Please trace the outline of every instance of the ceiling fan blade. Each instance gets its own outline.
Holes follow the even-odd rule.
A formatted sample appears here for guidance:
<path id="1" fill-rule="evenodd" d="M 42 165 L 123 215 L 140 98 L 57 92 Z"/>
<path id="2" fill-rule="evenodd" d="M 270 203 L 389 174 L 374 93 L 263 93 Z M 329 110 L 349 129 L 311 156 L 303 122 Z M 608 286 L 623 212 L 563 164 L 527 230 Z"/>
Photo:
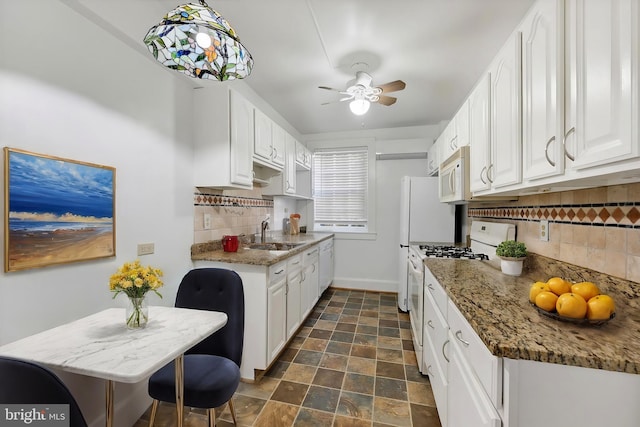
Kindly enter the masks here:
<path id="1" fill-rule="evenodd" d="M 376 101 L 380 104 L 387 106 L 389 106 L 393 104 L 397 101 L 397 98 L 389 96 L 381 95 L 380 94 L 378 101 Z"/>
<path id="2" fill-rule="evenodd" d="M 320 105 L 327 105 L 341 102 L 350 100 L 354 98 L 353 96 L 347 96 L 338 100 L 326 102 L 325 102 Z"/>
<path id="3" fill-rule="evenodd" d="M 376 86 L 381 89 L 383 93 L 387 93 L 391 92 L 398 91 L 405 89 L 406 85 L 403 81 L 399 80 L 395 80 L 397 81 L 390 82 L 380 85 Z"/>
<path id="4" fill-rule="evenodd" d="M 327 90 L 339 92 L 343 92 L 343 90 L 339 89 L 337 89 L 325 86 L 318 86 L 318 88 Z"/>

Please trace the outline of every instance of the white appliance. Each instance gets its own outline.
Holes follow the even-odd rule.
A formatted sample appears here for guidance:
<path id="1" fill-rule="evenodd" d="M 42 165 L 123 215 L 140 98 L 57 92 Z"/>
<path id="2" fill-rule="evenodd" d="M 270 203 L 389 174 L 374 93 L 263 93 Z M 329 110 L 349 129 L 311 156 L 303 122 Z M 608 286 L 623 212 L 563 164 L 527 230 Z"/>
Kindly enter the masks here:
<path id="1" fill-rule="evenodd" d="M 432 274 L 425 266 L 423 262 L 424 258 L 442 258 L 476 260 L 488 260 L 486 255 L 472 252 L 471 248 L 459 247 L 449 244 L 421 244 L 410 246 L 408 263 L 409 275 L 409 313 L 413 344 L 419 371 L 426 374 L 427 365 L 423 350 L 426 338 L 425 321 L 425 310 L 428 305 L 425 301 L 426 287 L 433 292 L 433 285 L 431 281 L 435 280 Z"/>
<path id="2" fill-rule="evenodd" d="M 439 200 L 444 203 L 462 204 L 471 199 L 469 177 L 469 165 L 470 161 L 469 156 L 469 146 L 463 146 L 458 149 L 440 165 L 439 172 Z"/>
<path id="3" fill-rule="evenodd" d="M 400 240 L 399 269 L 398 306 L 404 312 L 409 310 L 408 302 L 409 288 L 408 265 L 409 245 L 414 243 L 435 242 L 453 243 L 455 235 L 455 206 L 440 203 L 438 199 L 438 177 L 412 177 L 404 176 L 401 180 L 400 207 Z"/>
<path id="4" fill-rule="evenodd" d="M 471 243 L 471 250 L 486 254 L 490 260 L 494 260 L 498 259 L 496 255 L 496 248 L 502 241 L 511 240 L 515 240 L 516 236 L 516 229 L 515 225 L 506 223 L 499 223 L 474 220 L 471 225 L 470 237 Z"/>

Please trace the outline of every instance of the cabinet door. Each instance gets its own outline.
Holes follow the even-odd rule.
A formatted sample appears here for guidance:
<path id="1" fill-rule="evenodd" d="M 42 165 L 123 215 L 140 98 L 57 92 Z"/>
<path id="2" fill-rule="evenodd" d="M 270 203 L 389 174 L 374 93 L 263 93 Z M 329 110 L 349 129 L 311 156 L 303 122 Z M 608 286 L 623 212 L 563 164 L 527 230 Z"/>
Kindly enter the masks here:
<path id="1" fill-rule="evenodd" d="M 250 103 L 235 92 L 231 91 L 230 96 L 230 179 L 231 184 L 243 185 L 251 187 L 253 179 L 253 162 L 252 158 L 253 154 L 254 133 L 253 118 L 253 107 Z M 211 167 L 215 167 L 214 163 Z"/>
<path id="2" fill-rule="evenodd" d="M 297 330 L 300 325 L 301 319 L 301 286 L 302 274 L 301 270 L 299 270 L 287 278 L 286 314 L 286 328 L 287 332 L 286 336 L 288 340 Z"/>
<path id="3" fill-rule="evenodd" d="M 522 108 L 523 124 L 523 178 L 532 179 L 556 175 L 564 172 L 563 120 L 564 110 L 563 81 L 564 77 L 563 66 L 563 2 L 558 0 L 538 0 L 525 19 L 522 26 L 522 82 L 523 104 Z"/>
<path id="4" fill-rule="evenodd" d="M 296 142 L 294 138 L 289 134 L 285 134 L 286 137 L 285 142 L 285 161 L 284 172 L 285 178 L 284 183 L 284 190 L 285 194 L 296 194 L 296 163 L 295 156 Z"/>
<path id="5" fill-rule="evenodd" d="M 273 146 L 272 161 L 279 166 L 284 166 L 285 162 L 286 150 L 286 132 L 279 126 L 273 123 L 273 135 L 272 142 Z"/>
<path id="6" fill-rule="evenodd" d="M 447 415 L 448 427 L 500 427 L 502 423 L 499 415 L 482 388 L 462 354 L 455 338 L 450 331 L 449 335 L 450 361 L 448 369 L 448 402 Z"/>
<path id="7" fill-rule="evenodd" d="M 491 77 L 491 108 L 492 162 L 488 169 L 488 178 L 493 188 L 520 183 L 521 179 L 521 119 L 520 115 L 521 83 L 521 32 L 516 32 L 509 39 L 496 58 L 490 71 Z"/>
<path id="8" fill-rule="evenodd" d="M 287 308 L 286 281 L 286 277 L 284 277 L 270 286 L 267 290 L 267 359 L 267 364 L 273 361 L 285 344 L 287 339 L 286 318 Z"/>
<path id="9" fill-rule="evenodd" d="M 254 156 L 258 157 L 266 161 L 271 161 L 273 151 L 272 136 L 272 120 L 260 111 L 254 108 L 255 141 L 254 139 Z"/>
<path id="10" fill-rule="evenodd" d="M 638 43 L 638 0 L 600 0 L 596 1 L 576 0 L 567 0 L 566 23 L 566 80 L 566 143 L 567 157 L 576 159 L 570 164 L 574 170 L 638 156 L 639 147 L 638 138 L 638 66 L 639 62 Z"/>
<path id="11" fill-rule="evenodd" d="M 490 74 L 486 73 L 480 80 L 472 92 L 469 98 L 469 126 L 470 130 L 469 134 L 470 144 L 470 191 L 475 192 L 482 191 L 490 189 L 490 183 L 487 177 L 487 172 L 490 162 L 491 147 L 490 146 L 490 128 L 489 124 L 490 106 Z"/>

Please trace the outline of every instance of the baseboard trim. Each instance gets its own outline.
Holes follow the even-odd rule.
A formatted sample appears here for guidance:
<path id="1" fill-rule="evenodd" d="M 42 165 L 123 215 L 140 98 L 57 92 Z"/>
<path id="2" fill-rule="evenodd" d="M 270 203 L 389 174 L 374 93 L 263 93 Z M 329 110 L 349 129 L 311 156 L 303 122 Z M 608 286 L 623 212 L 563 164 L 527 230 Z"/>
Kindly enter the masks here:
<path id="1" fill-rule="evenodd" d="M 330 287 L 333 288 L 339 288 L 356 290 L 371 291 L 390 293 L 397 293 L 398 289 L 397 282 L 385 280 L 360 279 L 340 278 L 335 278 Z"/>

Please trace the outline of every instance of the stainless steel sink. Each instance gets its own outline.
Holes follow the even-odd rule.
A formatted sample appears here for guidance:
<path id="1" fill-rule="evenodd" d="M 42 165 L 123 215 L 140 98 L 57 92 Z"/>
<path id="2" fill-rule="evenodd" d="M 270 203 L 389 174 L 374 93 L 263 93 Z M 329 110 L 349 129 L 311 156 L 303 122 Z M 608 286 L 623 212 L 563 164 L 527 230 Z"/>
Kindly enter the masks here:
<path id="1" fill-rule="evenodd" d="M 295 243 L 273 242 L 266 243 L 253 243 L 246 246 L 251 249 L 263 250 L 276 251 L 287 251 L 295 248 L 302 245 L 304 243 Z"/>

